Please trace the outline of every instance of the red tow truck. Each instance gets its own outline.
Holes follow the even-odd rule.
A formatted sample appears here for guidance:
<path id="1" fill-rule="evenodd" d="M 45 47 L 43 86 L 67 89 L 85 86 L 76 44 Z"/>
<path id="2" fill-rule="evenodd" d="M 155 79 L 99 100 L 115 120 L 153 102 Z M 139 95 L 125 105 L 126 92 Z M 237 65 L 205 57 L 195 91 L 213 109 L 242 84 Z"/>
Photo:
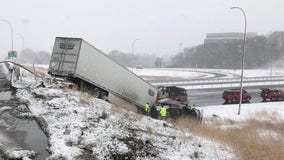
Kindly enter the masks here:
<path id="1" fill-rule="evenodd" d="M 230 104 L 236 103 L 240 101 L 240 89 L 231 89 L 224 91 L 222 97 L 225 101 L 225 104 L 232 103 Z M 242 102 L 247 102 L 248 104 L 251 99 L 251 94 L 249 93 L 245 90 L 243 90 L 242 93 Z"/>
<path id="2" fill-rule="evenodd" d="M 263 102 L 266 102 L 268 100 L 273 101 L 284 100 L 284 92 L 280 90 L 267 88 L 261 88 L 260 91 L 261 89 L 261 93 L 260 95 L 263 100 Z"/>

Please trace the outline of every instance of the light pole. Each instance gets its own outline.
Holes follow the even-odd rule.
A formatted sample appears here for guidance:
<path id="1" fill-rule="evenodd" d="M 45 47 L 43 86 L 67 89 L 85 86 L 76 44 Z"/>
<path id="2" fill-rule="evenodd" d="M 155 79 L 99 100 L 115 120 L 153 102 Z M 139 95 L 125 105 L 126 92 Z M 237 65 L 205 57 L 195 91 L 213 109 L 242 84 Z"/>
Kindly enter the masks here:
<path id="1" fill-rule="evenodd" d="M 239 7 L 233 7 L 230 9 L 239 9 L 243 14 L 245 22 L 244 30 L 243 45 L 242 63 L 241 66 L 241 75 L 240 90 L 240 97 L 239 104 L 238 115 L 240 115 L 242 101 L 243 89 L 243 73 L 244 67 L 245 55 L 245 51 L 246 35 L 246 30 L 247 22 L 246 15 L 243 9 Z"/>
<path id="2" fill-rule="evenodd" d="M 136 42 L 136 41 L 140 40 L 138 38 L 134 40 L 133 39 L 132 48 L 132 53 L 134 59 L 134 46 Z M 132 64 L 132 73 L 133 71 L 133 65 L 135 64 Z M 132 61 L 133 61 L 133 60 L 132 59 Z"/>
<path id="3" fill-rule="evenodd" d="M 0 21 L 2 21 L 8 23 L 10 25 L 11 35 L 11 40 L 12 52 L 13 50 L 13 29 L 12 24 L 8 21 L 4 19 L 0 19 Z"/>

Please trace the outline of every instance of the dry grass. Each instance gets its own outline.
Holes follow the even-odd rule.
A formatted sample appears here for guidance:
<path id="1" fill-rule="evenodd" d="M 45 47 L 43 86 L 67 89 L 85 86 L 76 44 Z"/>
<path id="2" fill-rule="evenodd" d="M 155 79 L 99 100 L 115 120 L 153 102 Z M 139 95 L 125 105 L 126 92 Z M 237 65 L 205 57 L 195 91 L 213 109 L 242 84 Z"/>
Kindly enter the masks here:
<path id="1" fill-rule="evenodd" d="M 112 103 L 111 108 L 112 111 L 118 113 L 123 114 L 124 118 L 125 118 L 131 121 L 140 121 L 142 119 L 143 115 L 139 114 L 136 114 L 138 113 L 134 111 L 130 111 L 127 109 L 118 104 L 118 105 Z M 130 105 L 132 106 L 131 103 Z"/>
<path id="2" fill-rule="evenodd" d="M 142 120 L 143 115 L 139 114 L 132 114 L 130 118 L 129 119 L 129 120 L 134 121 L 138 121 Z"/>
<path id="3" fill-rule="evenodd" d="M 30 70 L 35 72 L 36 74 L 42 76 L 40 77 L 45 77 L 49 75 L 47 73 L 48 69 L 40 66 L 35 66 L 34 69 L 32 65 L 23 65 Z M 32 73 L 27 72 L 26 74 L 30 75 Z"/>
<path id="4" fill-rule="evenodd" d="M 284 159 L 284 122 L 279 118 L 278 114 L 274 113 L 261 112 L 251 116 L 248 120 L 239 122 L 234 121 L 230 120 L 216 120 L 213 122 L 202 124 L 200 124 L 188 118 L 182 118 L 177 121 L 175 125 L 184 130 L 189 129 L 192 134 L 210 139 L 215 140 L 232 147 L 233 151 L 243 160 L 277 160 Z M 259 116 L 262 116 L 262 120 L 255 119 Z M 223 128 L 228 125 L 231 125 L 231 127 Z"/>
<path id="5" fill-rule="evenodd" d="M 90 96 L 88 94 L 81 92 L 80 91 L 80 95 L 79 99 L 80 97 L 80 102 L 81 104 L 85 104 L 89 105 L 90 103 Z"/>
<path id="6" fill-rule="evenodd" d="M 119 113 L 123 114 L 125 111 L 125 109 L 114 104 L 111 105 L 111 110 L 117 113 Z"/>
<path id="7" fill-rule="evenodd" d="M 146 130 L 147 133 L 151 135 L 151 133 L 152 135 L 154 131 L 153 128 L 149 127 L 147 127 Z"/>

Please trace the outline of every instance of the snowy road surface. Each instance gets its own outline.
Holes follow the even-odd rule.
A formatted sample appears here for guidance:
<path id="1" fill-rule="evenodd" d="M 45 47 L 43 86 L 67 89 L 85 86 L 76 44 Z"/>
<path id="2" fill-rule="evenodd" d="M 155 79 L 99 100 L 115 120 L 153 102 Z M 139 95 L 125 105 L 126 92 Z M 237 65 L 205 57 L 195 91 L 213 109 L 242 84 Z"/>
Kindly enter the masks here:
<path id="1" fill-rule="evenodd" d="M 26 103 L 20 100 L 15 97 L 15 90 L 11 88 L 6 78 L 8 72 L 6 66 L 2 63 L 0 66 L 0 113 L 0 147 L 1 153 L 5 154 L 5 158 L 24 158 L 33 157 L 37 155 L 36 159 L 43 159 L 48 156 L 48 152 L 46 150 L 47 144 L 47 140 L 44 134 L 35 121 L 28 109 Z"/>

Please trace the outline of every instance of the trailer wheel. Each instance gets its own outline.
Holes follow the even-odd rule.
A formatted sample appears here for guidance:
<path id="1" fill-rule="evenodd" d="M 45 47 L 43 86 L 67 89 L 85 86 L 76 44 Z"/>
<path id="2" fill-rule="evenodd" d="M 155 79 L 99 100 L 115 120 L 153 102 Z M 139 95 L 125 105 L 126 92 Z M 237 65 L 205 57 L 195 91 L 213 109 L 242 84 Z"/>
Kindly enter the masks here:
<path id="1" fill-rule="evenodd" d="M 102 92 L 101 94 L 101 98 L 102 100 L 106 100 L 107 102 L 108 96 L 106 92 Z"/>
<path id="2" fill-rule="evenodd" d="M 95 97 L 98 98 L 99 98 L 100 94 L 100 89 L 96 88 L 95 88 L 93 92 Z"/>

